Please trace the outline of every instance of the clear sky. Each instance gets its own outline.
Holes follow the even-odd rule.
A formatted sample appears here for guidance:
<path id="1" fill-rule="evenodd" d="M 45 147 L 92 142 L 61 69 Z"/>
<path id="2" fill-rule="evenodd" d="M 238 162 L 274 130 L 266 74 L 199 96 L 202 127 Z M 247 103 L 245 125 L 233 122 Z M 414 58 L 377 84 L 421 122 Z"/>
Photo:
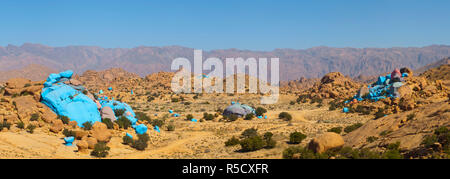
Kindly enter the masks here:
<path id="1" fill-rule="evenodd" d="M 52 46 L 87 45 L 111 48 L 118 47 L 130 48 L 140 46 L 163 46 L 178 45 L 206 50 L 234 48 L 256 50 L 272 50 L 276 48 L 285 48 L 302 49 L 318 46 L 345 47 L 404 47 L 413 46 L 417 47 L 438 44 L 450 45 L 450 1 L 446 0 L 313 0 L 306 1 L 296 0 L 147 0 L 107 0 L 103 1 L 87 0 L 14 0 L 8 1 L 0 1 L 0 46 L 12 45 L 21 45 L 26 42 L 43 44 Z"/>

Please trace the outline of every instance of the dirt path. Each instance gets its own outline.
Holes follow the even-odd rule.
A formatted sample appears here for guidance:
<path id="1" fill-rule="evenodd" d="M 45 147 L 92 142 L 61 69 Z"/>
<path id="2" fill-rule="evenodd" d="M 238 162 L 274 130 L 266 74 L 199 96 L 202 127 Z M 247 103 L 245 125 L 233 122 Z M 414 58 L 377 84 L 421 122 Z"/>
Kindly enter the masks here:
<path id="1" fill-rule="evenodd" d="M 125 158 L 129 159 L 140 158 L 152 158 L 152 156 L 164 155 L 177 152 L 187 152 L 189 153 L 193 151 L 189 149 L 184 146 L 189 143 L 194 143 L 192 142 L 200 140 L 204 137 L 213 134 L 210 132 L 203 132 L 199 131 L 201 132 L 189 132 L 187 137 L 179 140 L 171 141 L 166 146 L 162 147 L 152 148 L 148 147 L 145 151 L 139 152 L 135 152 L 131 154 L 120 155 L 116 156 L 112 156 L 111 158 Z"/>

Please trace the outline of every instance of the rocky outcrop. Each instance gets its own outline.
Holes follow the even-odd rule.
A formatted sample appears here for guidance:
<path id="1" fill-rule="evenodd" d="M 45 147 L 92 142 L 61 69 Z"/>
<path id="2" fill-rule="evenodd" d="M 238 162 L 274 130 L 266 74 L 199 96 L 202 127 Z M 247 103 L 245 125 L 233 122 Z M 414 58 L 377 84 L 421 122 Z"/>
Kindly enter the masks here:
<path id="1" fill-rule="evenodd" d="M 308 148 L 313 151 L 317 153 L 322 153 L 330 149 L 336 148 L 340 147 L 344 145 L 344 141 L 343 139 L 340 135 L 333 132 L 327 132 L 317 137 L 312 139 L 308 145 Z"/>
<path id="2" fill-rule="evenodd" d="M 92 126 L 91 135 L 93 138 L 97 139 L 98 142 L 109 142 L 109 141 L 112 136 L 112 135 L 111 131 L 108 130 L 106 124 L 99 122 L 94 122 L 96 123 Z"/>
<path id="3" fill-rule="evenodd" d="M 356 130 L 344 136 L 345 144 L 347 146 L 359 148 L 381 148 L 391 143 L 400 142 L 400 146 L 402 149 L 409 150 L 419 147 L 422 141 L 424 136 L 431 134 L 435 129 L 441 126 L 450 126 L 450 105 L 447 101 L 426 105 L 408 112 L 399 113 L 386 116 L 376 120 L 371 120 Z M 376 140 L 372 142 L 367 141 L 369 137 Z"/>
<path id="4" fill-rule="evenodd" d="M 354 81 L 350 78 L 344 76 L 342 73 L 338 72 L 333 72 L 325 75 L 324 77 L 305 93 L 311 95 L 311 97 L 326 98 L 335 98 L 333 99 L 339 98 L 341 99 L 350 97 L 354 95 L 361 86 L 362 85 Z"/>

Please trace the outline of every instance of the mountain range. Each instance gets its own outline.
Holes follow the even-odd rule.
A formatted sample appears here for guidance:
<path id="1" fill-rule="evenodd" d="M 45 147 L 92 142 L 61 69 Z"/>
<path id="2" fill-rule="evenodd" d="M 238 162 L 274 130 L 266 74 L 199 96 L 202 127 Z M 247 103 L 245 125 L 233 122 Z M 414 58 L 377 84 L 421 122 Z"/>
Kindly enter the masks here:
<path id="1" fill-rule="evenodd" d="M 302 50 L 292 49 L 277 49 L 270 51 L 258 51 L 230 49 L 203 51 L 203 59 L 214 57 L 221 59 L 237 57 L 248 58 L 252 57 L 257 58 L 270 58 L 275 57 L 280 59 L 280 80 L 293 80 L 303 78 L 318 78 L 329 72 L 338 71 L 345 75 L 352 77 L 377 75 L 397 68 L 406 67 L 417 69 L 450 56 L 450 46 L 444 45 L 430 45 L 432 46 L 420 47 L 368 48 L 335 48 L 322 46 Z M 0 71 L 13 73 L 17 70 L 33 64 L 57 71 L 71 69 L 80 74 L 88 70 L 103 70 L 111 68 L 121 68 L 142 76 L 161 71 L 170 71 L 170 66 L 173 59 L 183 57 L 193 61 L 193 48 L 177 46 L 155 47 L 142 46 L 134 48 L 105 48 L 93 46 L 76 46 L 54 47 L 38 44 L 26 43 L 20 46 L 10 45 L 0 47 Z"/>

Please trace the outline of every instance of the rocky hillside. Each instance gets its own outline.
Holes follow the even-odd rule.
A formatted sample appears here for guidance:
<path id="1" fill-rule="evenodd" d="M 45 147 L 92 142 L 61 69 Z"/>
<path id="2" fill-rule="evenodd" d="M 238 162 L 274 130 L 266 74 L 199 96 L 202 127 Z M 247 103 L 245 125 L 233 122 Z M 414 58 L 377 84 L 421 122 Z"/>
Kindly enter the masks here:
<path id="1" fill-rule="evenodd" d="M 434 45 L 420 48 L 341 48 L 317 47 L 304 50 L 284 49 L 277 49 L 265 52 L 233 49 L 205 51 L 203 55 L 204 59 L 208 57 L 218 57 L 222 59 L 229 57 L 241 57 L 245 58 L 252 57 L 278 57 L 280 61 L 280 80 L 295 80 L 301 77 L 312 78 L 317 78 L 334 71 L 338 71 L 345 75 L 356 77 L 360 75 L 370 76 L 393 70 L 397 66 L 403 66 L 415 69 L 439 60 L 450 55 L 450 46 L 442 46 Z M 21 46 L 9 45 L 5 47 L 0 47 L 0 71 L 8 71 L 14 69 L 19 69 L 30 64 L 39 64 L 60 71 L 72 68 L 76 73 L 80 74 L 87 70 L 102 70 L 119 67 L 142 76 L 161 71 L 169 71 L 172 60 L 178 57 L 184 57 L 193 60 L 193 49 L 179 46 L 157 47 L 138 47 L 129 49 L 125 48 L 106 48 L 87 46 L 50 47 L 44 45 L 27 43 Z"/>

